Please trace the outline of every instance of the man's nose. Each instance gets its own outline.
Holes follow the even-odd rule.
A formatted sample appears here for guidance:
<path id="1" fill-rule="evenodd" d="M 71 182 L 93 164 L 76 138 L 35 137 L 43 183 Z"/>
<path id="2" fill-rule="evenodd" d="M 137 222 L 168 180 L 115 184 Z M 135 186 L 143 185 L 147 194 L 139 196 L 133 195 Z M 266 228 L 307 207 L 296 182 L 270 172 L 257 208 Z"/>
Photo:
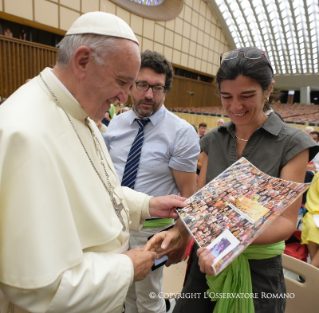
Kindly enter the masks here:
<path id="1" fill-rule="evenodd" d="M 149 87 L 149 88 L 145 93 L 145 97 L 149 99 L 152 99 L 154 95 L 152 88 L 153 87 Z"/>

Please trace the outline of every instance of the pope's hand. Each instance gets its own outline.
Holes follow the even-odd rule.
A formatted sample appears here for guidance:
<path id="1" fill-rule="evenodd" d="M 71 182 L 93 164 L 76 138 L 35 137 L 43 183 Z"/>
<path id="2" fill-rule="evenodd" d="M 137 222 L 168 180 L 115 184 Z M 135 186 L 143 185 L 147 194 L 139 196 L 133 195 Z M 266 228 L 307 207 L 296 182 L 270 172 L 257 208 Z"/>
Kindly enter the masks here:
<path id="1" fill-rule="evenodd" d="M 152 217 L 173 218 L 175 219 L 178 218 L 178 214 L 176 212 L 176 207 L 184 207 L 188 204 L 185 203 L 185 198 L 174 195 L 169 195 L 167 196 L 155 197 L 151 198 L 149 205 L 149 212 Z"/>
<path id="2" fill-rule="evenodd" d="M 206 274 L 209 275 L 216 275 L 215 271 L 213 269 L 212 265 L 214 262 L 214 258 L 211 253 L 207 248 L 201 248 L 197 250 L 197 255 L 199 258 L 199 262 L 198 262 L 200 269 L 201 272 Z"/>
<path id="3" fill-rule="evenodd" d="M 130 250 L 125 253 L 132 261 L 134 269 L 134 282 L 137 281 L 143 280 L 147 275 L 150 271 L 152 266 L 153 266 L 156 255 L 156 253 L 154 252 L 149 251 L 145 251 L 141 248 L 137 248 Z"/>

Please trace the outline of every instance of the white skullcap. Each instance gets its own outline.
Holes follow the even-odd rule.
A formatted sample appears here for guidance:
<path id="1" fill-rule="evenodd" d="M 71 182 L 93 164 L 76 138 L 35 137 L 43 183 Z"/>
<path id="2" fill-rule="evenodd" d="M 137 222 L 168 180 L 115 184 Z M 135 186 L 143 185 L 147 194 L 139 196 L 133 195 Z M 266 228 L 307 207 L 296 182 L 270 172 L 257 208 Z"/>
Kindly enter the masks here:
<path id="1" fill-rule="evenodd" d="M 79 34 L 86 34 L 90 33 L 121 38 L 128 39 L 133 41 L 139 44 L 134 33 L 128 24 L 123 20 L 116 16 L 112 14 L 98 11 L 99 12 L 90 12 L 82 15 L 75 21 L 67 32 L 66 36 L 70 35 Z"/>

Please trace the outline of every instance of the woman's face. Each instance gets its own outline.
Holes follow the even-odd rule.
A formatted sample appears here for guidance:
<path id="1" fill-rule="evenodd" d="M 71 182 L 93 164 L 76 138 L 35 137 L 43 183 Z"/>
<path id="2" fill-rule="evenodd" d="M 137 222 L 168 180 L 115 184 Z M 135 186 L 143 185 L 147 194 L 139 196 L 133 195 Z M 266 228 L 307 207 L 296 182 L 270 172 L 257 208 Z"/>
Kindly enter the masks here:
<path id="1" fill-rule="evenodd" d="M 271 83 L 268 90 L 264 92 L 260 84 L 256 81 L 246 76 L 240 75 L 234 80 L 225 80 L 221 82 L 220 86 L 221 102 L 229 117 L 235 125 L 239 126 L 252 125 L 259 125 L 265 121 L 265 114 L 263 113 L 264 101 L 270 95 L 274 82 Z"/>

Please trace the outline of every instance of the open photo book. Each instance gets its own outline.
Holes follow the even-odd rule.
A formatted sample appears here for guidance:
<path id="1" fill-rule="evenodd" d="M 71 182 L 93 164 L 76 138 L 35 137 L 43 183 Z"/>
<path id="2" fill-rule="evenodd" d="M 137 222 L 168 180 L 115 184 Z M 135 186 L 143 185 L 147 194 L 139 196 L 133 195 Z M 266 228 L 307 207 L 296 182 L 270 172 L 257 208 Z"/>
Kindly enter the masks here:
<path id="1" fill-rule="evenodd" d="M 290 205 L 308 188 L 310 184 L 292 182 L 269 176 L 259 170 L 247 160 L 242 157 L 218 176 L 187 200 L 188 205 L 183 208 L 178 208 L 177 211 L 187 228 L 194 238 L 199 247 L 205 247 L 209 249 L 214 257 L 213 268 L 217 274 L 230 264 L 244 249 Z"/>

